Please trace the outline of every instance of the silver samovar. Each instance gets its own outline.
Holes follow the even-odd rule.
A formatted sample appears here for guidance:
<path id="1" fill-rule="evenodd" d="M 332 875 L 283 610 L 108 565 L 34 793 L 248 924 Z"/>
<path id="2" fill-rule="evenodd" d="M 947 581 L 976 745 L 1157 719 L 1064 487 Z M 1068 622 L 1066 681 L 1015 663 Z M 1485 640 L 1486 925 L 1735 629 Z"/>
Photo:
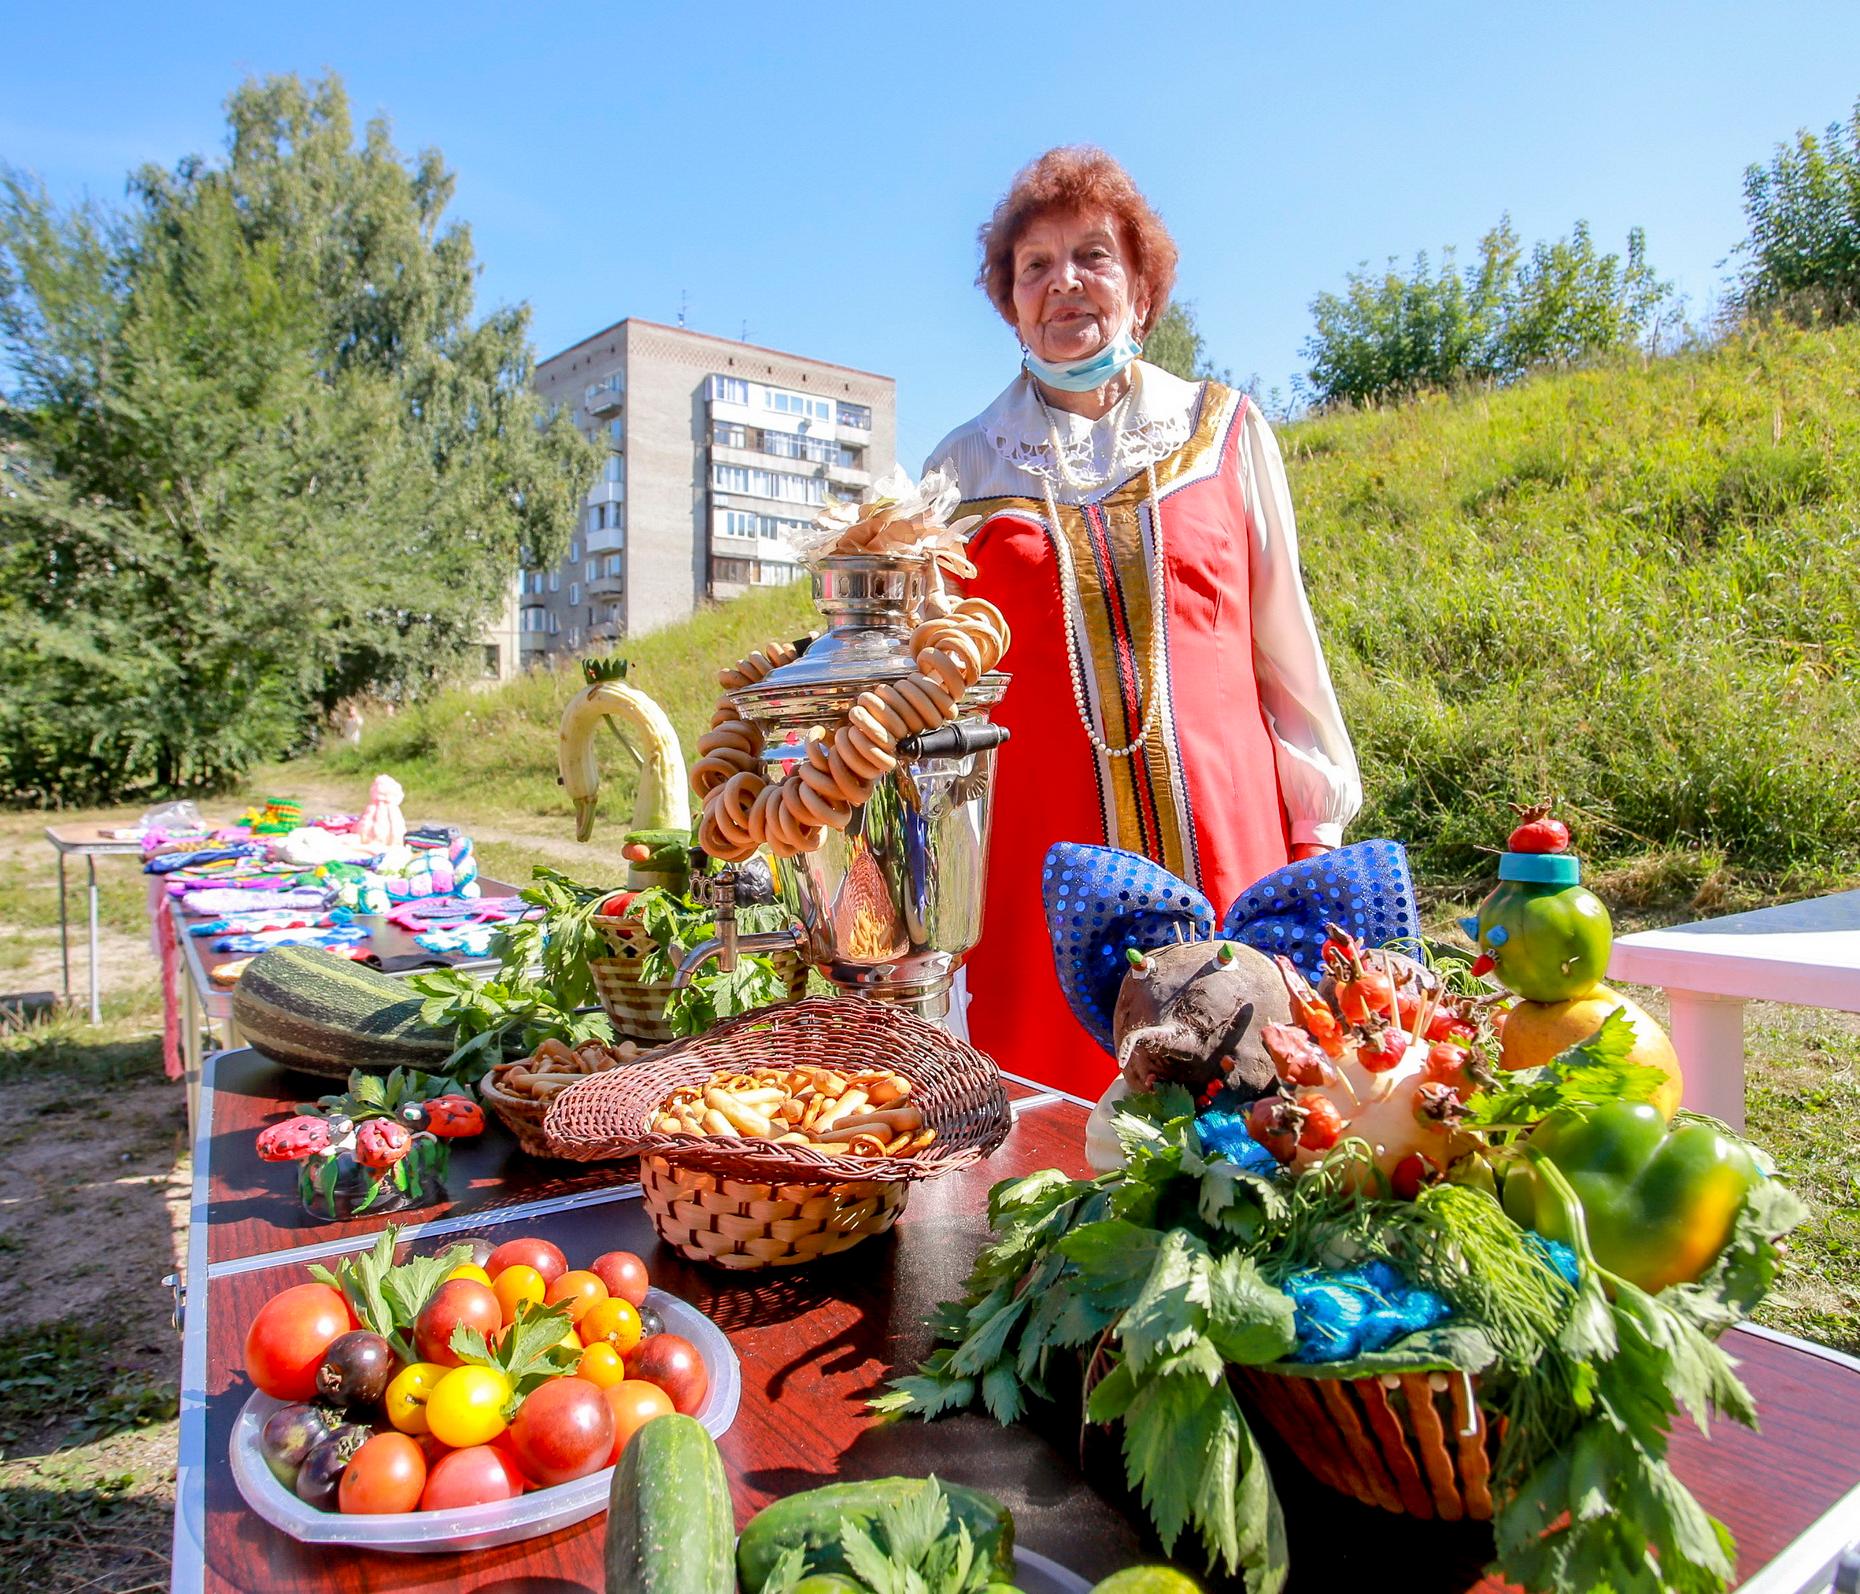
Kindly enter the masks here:
<path id="1" fill-rule="evenodd" d="M 982 932 L 995 750 L 1009 733 L 987 720 L 1010 678 L 997 670 L 965 693 L 955 722 L 899 742 L 899 762 L 841 832 L 826 828 L 815 851 L 771 862 L 775 893 L 796 922 L 778 933 L 739 934 L 735 928 L 736 878 L 727 868 L 704 879 L 698 887 L 718 913 L 718 935 L 685 956 L 676 979 L 682 985 L 713 955 L 729 971 L 738 953 L 794 949 L 844 994 L 896 1002 L 935 1022 L 947 1019 L 953 977 Z M 763 733 L 762 774 L 778 783 L 803 754 L 808 732 L 836 727 L 862 691 L 913 673 L 909 617 L 919 611 L 930 565 L 924 556 L 836 555 L 822 559 L 813 575 L 815 601 L 828 626 L 797 660 L 729 696 L 739 714 Z"/>

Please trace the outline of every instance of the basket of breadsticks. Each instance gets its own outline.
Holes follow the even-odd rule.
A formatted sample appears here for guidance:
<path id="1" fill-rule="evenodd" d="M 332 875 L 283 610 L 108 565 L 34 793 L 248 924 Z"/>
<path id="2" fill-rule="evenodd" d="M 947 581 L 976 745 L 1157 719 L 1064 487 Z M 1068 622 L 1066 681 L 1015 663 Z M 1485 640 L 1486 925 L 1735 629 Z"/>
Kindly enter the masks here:
<path id="1" fill-rule="evenodd" d="M 560 1093 L 584 1078 L 635 1062 L 642 1050 L 632 1038 L 610 1043 L 590 1040 L 573 1049 L 560 1040 L 547 1039 L 529 1057 L 502 1061 L 494 1065 L 479 1083 L 481 1099 L 513 1133 L 525 1151 L 536 1156 L 552 1155 L 544 1135 L 544 1120 L 550 1106 Z"/>
<path id="2" fill-rule="evenodd" d="M 646 1209 L 662 1239 L 689 1258 L 736 1269 L 795 1265 L 831 1255 L 892 1227 L 913 1181 L 968 1166 L 996 1149 L 1012 1126 L 1006 1090 L 993 1061 L 950 1034 L 894 1004 L 838 997 L 808 999 L 731 1019 L 705 1035 L 650 1053 L 634 1066 L 575 1082 L 557 1095 L 543 1125 L 550 1154 L 579 1161 L 638 1156 Z"/>

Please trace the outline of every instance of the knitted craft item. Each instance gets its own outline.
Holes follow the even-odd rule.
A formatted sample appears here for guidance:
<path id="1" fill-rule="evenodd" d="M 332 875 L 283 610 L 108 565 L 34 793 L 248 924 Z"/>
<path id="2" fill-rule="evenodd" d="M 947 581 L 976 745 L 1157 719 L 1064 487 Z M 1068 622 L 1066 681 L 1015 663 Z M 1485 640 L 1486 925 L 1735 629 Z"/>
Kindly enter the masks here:
<path id="1" fill-rule="evenodd" d="M 240 935 L 325 927 L 332 923 L 329 913 L 281 911 L 270 913 L 260 912 L 230 915 L 188 926 L 188 935 L 195 937 L 218 935 Z"/>
<path id="2" fill-rule="evenodd" d="M 464 953 L 473 957 L 482 957 L 488 954 L 498 927 L 490 925 L 456 925 L 452 926 L 437 926 L 414 937 L 416 944 L 427 950 L 439 953 Z"/>
<path id="3" fill-rule="evenodd" d="M 403 788 L 393 777 L 380 773 L 371 784 L 368 801 L 355 827 L 354 838 L 358 842 L 382 851 L 400 845 L 406 836 L 406 825 L 401 806 L 404 796 Z"/>
<path id="4" fill-rule="evenodd" d="M 163 876 L 185 869 L 263 856 L 264 848 L 254 843 L 242 843 L 226 847 L 163 853 L 149 859 L 144 865 L 144 872 Z"/>
<path id="5" fill-rule="evenodd" d="M 322 909 L 330 894 L 322 888 L 298 888 L 285 890 L 247 891 L 231 888 L 188 890 L 183 897 L 183 910 L 191 915 L 219 915 L 256 911 Z"/>
<path id="6" fill-rule="evenodd" d="M 222 937 L 209 942 L 210 950 L 217 953 L 255 953 L 283 946 L 307 946 L 335 948 L 367 942 L 371 933 L 366 927 L 337 925 L 328 928 L 283 931 Z"/>
<path id="7" fill-rule="evenodd" d="M 1242 891 L 1217 927 L 1214 909 L 1203 894 L 1148 858 L 1119 849 L 1075 843 L 1056 843 L 1046 855 L 1043 877 L 1045 909 L 1059 981 L 1072 1011 L 1105 1049 L 1112 1050 L 1112 1017 L 1131 950 L 1144 951 L 1177 941 L 1224 939 L 1243 943 L 1268 956 L 1284 953 L 1310 980 L 1322 979 L 1320 952 L 1328 923 L 1336 923 L 1372 947 L 1420 937 L 1419 914 L 1404 848 L 1391 840 L 1356 843 L 1276 870 Z"/>

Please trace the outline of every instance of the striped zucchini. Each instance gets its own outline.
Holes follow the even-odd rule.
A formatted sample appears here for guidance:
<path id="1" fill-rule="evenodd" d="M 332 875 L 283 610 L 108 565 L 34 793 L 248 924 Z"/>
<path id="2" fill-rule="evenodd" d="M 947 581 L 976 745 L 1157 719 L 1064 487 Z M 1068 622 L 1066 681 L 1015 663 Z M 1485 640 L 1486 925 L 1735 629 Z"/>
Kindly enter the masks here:
<path id="1" fill-rule="evenodd" d="M 346 1078 L 353 1067 L 386 1072 L 397 1066 L 436 1072 L 454 1049 L 452 1032 L 420 1022 L 421 997 L 401 981 L 317 947 L 282 947 L 257 955 L 242 974 L 232 993 L 232 1019 L 248 1044 L 275 1062 L 311 1072 Z"/>

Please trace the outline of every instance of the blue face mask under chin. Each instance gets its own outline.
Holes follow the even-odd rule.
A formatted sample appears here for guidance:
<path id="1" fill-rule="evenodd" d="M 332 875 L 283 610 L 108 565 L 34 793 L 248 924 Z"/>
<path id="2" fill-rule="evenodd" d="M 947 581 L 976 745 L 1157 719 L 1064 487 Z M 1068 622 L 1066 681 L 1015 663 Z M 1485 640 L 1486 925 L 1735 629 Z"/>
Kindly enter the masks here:
<path id="1" fill-rule="evenodd" d="M 1067 392 L 1088 392 L 1100 387 L 1119 376 L 1141 354 L 1141 345 L 1133 335 L 1131 320 L 1126 320 L 1119 332 L 1097 354 L 1075 362 L 1056 364 L 1044 360 L 1023 347 L 1023 361 L 1029 373 L 1048 387 Z"/>

